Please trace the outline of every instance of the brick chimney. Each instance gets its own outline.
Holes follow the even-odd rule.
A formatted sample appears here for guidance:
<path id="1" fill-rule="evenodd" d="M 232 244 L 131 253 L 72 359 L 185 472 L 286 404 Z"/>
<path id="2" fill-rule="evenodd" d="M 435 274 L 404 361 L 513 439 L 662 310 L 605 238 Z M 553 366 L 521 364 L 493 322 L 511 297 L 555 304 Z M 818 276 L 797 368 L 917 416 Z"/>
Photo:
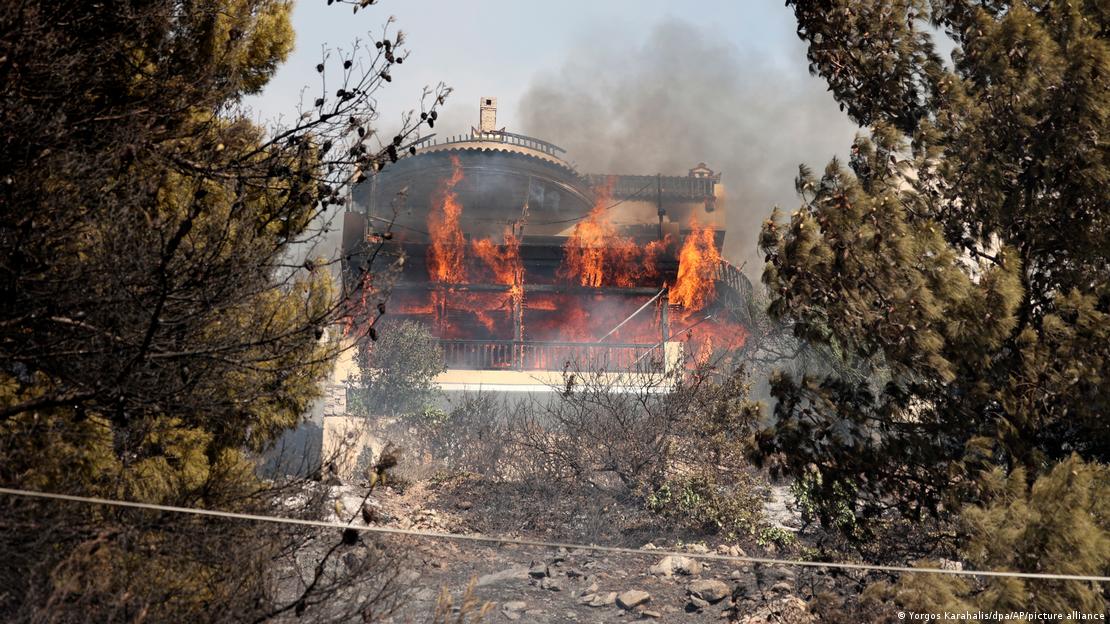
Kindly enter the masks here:
<path id="1" fill-rule="evenodd" d="M 497 98 L 490 96 L 483 96 L 480 101 L 480 117 L 479 132 L 484 133 L 496 132 L 496 124 Z"/>

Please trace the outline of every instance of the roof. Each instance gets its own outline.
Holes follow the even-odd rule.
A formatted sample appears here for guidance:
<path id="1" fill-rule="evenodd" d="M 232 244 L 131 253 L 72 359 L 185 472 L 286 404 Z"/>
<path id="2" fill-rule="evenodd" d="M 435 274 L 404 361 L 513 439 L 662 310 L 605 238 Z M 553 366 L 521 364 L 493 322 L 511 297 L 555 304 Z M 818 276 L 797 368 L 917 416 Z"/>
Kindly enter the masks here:
<path id="1" fill-rule="evenodd" d="M 422 153 L 458 151 L 477 152 L 494 152 L 518 154 L 547 162 L 563 168 L 574 175 L 578 175 L 573 166 L 558 155 L 565 152 L 564 149 L 546 141 L 522 135 L 501 131 L 483 133 L 473 131 L 468 134 L 449 136 L 439 140 L 434 134 L 424 138 L 413 144 Z"/>

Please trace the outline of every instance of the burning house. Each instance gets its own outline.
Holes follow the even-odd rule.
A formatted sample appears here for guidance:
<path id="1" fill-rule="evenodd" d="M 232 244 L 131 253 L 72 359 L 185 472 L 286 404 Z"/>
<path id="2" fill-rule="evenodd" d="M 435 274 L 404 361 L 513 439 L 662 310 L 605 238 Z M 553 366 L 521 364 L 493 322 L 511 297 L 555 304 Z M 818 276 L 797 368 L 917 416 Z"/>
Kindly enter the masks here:
<path id="1" fill-rule="evenodd" d="M 354 279 L 375 232 L 391 229 L 387 253 L 404 255 L 403 269 L 392 285 L 388 315 L 423 322 L 442 343 L 448 371 L 439 378 L 442 388 L 533 389 L 556 383 L 567 366 L 595 371 L 656 373 L 708 355 L 717 348 L 742 348 L 747 335 L 744 323 L 731 312 L 750 295 L 750 282 L 719 255 L 726 231 L 720 177 L 701 162 L 684 175 L 612 175 L 579 173 L 556 144 L 497 128 L 495 97 L 481 98 L 479 127 L 457 136 L 428 136 L 416 142 L 417 153 L 385 169 L 354 190 L 354 208 L 344 215 L 345 279 Z"/>

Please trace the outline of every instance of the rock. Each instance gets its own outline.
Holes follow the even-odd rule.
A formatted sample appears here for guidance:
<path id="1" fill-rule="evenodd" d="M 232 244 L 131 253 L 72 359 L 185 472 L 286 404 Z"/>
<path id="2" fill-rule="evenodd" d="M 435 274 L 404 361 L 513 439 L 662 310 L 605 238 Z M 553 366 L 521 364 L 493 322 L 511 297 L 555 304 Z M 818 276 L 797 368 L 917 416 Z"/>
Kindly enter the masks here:
<path id="1" fill-rule="evenodd" d="M 783 582 L 779 582 L 773 585 L 771 589 L 772 592 L 778 594 L 788 594 L 792 592 L 794 588 L 792 583 Z"/>
<path id="2" fill-rule="evenodd" d="M 503 604 L 502 607 L 504 610 L 513 611 L 524 611 L 527 607 L 527 603 L 523 601 L 510 601 Z"/>
<path id="3" fill-rule="evenodd" d="M 651 601 L 651 595 L 647 592 L 640 590 L 628 590 L 616 596 L 616 604 L 626 610 L 631 610 L 636 607 Z"/>
<path id="4" fill-rule="evenodd" d="M 554 579 L 550 578 L 544 578 L 540 584 L 541 588 L 551 591 L 556 591 L 554 592 L 562 591 L 563 586 Z"/>
<path id="5" fill-rule="evenodd" d="M 691 553 L 702 554 L 707 554 L 709 551 L 708 547 L 703 543 L 694 543 L 686 545 L 686 551 Z"/>
<path id="6" fill-rule="evenodd" d="M 644 610 L 641 612 L 641 616 L 646 619 L 649 618 L 658 618 L 662 615 L 660 612 L 652 610 Z"/>
<path id="7" fill-rule="evenodd" d="M 782 581 L 793 582 L 796 577 L 796 574 L 794 570 L 789 568 L 778 568 L 771 577 Z"/>
<path id="8" fill-rule="evenodd" d="M 750 577 L 738 583 L 733 592 L 733 599 L 740 600 L 756 599 L 760 593 L 759 584 Z"/>
<path id="9" fill-rule="evenodd" d="M 358 568 L 362 565 L 363 561 L 362 557 L 353 552 L 347 552 L 342 558 L 343 563 L 350 571 Z"/>
<path id="10" fill-rule="evenodd" d="M 738 580 L 742 578 L 742 574 L 740 570 L 732 570 L 730 573 L 729 578 L 732 580 Z"/>
<path id="11" fill-rule="evenodd" d="M 507 619 L 511 621 L 515 621 L 521 619 L 521 614 L 516 611 L 503 610 L 502 615 Z"/>
<path id="12" fill-rule="evenodd" d="M 692 612 L 699 611 L 710 606 L 709 602 L 697 596 L 690 596 L 686 606 L 686 612 Z"/>
<path id="13" fill-rule="evenodd" d="M 481 576 L 477 581 L 476 585 L 480 587 L 507 582 L 526 580 L 529 575 L 529 569 L 522 566 L 516 566 L 497 572 Z"/>
<path id="14" fill-rule="evenodd" d="M 800 512 L 797 508 L 793 494 L 788 486 L 780 485 L 778 486 L 771 486 L 768 498 L 764 504 L 764 510 L 770 523 L 779 528 L 791 531 L 795 531 L 802 526 Z"/>
<path id="15" fill-rule="evenodd" d="M 549 570 L 546 564 L 542 562 L 532 564 L 528 571 L 528 575 L 534 578 L 541 579 L 549 576 Z"/>
<path id="16" fill-rule="evenodd" d="M 597 594 L 587 605 L 594 608 L 609 606 L 615 604 L 617 599 L 617 592 L 609 592 L 606 594 Z"/>
<path id="17" fill-rule="evenodd" d="M 565 570 L 565 575 L 569 578 L 584 578 L 585 574 L 579 570 L 572 568 Z"/>
<path id="18" fill-rule="evenodd" d="M 816 623 L 816 618 L 808 612 L 806 603 L 796 596 L 789 596 L 758 607 L 752 611 L 743 615 L 736 624 L 765 624 L 769 622 L 774 622 L 784 624 L 812 624 Z"/>
<path id="19" fill-rule="evenodd" d="M 658 547 L 654 545 L 655 544 L 649 542 L 649 543 L 645 544 L 641 546 L 640 550 L 658 550 Z"/>
<path id="20" fill-rule="evenodd" d="M 457 508 L 461 510 L 471 510 L 474 504 L 470 501 L 463 500 L 465 501 L 459 501 L 456 505 Z"/>
<path id="21" fill-rule="evenodd" d="M 649 570 L 653 574 L 670 577 L 676 574 L 688 576 L 692 576 L 700 574 L 702 570 L 702 564 L 695 559 L 679 556 L 667 556 Z"/>
<path id="22" fill-rule="evenodd" d="M 736 545 L 730 545 L 722 544 L 717 546 L 716 550 L 717 554 L 735 557 L 746 557 L 747 555 L 743 549 Z"/>
<path id="23" fill-rule="evenodd" d="M 713 579 L 693 581 L 688 587 L 688 592 L 693 596 L 699 597 L 710 603 L 716 603 L 731 595 L 731 588 L 725 583 L 721 581 Z"/>
<path id="24" fill-rule="evenodd" d="M 593 594 L 594 593 L 598 592 L 599 588 L 598 584 L 596 582 L 592 582 L 590 586 L 586 588 L 585 593 Z"/>
<path id="25" fill-rule="evenodd" d="M 361 510 L 361 517 L 364 523 L 368 525 L 372 524 L 380 520 L 380 513 L 376 505 L 371 505 L 369 500 L 367 503 L 362 505 Z"/>

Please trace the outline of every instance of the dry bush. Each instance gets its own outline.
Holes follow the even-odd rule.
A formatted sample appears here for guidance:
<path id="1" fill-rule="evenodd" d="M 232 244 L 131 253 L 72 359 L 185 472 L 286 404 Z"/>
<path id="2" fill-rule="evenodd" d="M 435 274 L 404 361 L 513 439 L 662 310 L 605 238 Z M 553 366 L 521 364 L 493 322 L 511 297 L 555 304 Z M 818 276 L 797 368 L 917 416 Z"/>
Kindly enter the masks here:
<path id="1" fill-rule="evenodd" d="M 506 464 L 511 463 L 507 456 L 513 449 L 503 444 L 507 421 L 512 409 L 510 404 L 494 395 L 479 393 L 468 393 L 448 412 L 430 410 L 397 420 L 384 434 L 396 440 L 410 450 L 410 460 L 405 468 L 411 472 L 420 465 L 431 471 L 447 471 L 455 473 L 472 473 L 489 478 L 498 478 Z"/>
<path id="2" fill-rule="evenodd" d="M 442 589 L 437 601 L 436 607 L 432 617 L 432 624 L 479 624 L 494 609 L 494 603 L 488 602 L 480 603 L 475 594 L 476 581 L 472 580 L 458 600 L 458 605 L 455 604 L 455 599 L 446 588 Z"/>
<path id="3" fill-rule="evenodd" d="M 623 373 L 608 376 L 579 372 L 566 372 L 563 391 L 541 398 L 534 397 L 518 405 L 516 419 L 508 432 L 510 443 L 542 459 L 539 477 L 550 480 L 582 482 L 617 495 L 657 490 L 670 479 L 708 473 L 718 474 L 746 469 L 744 454 L 759 412 L 758 406 L 747 400 L 748 385 L 743 373 L 722 374 L 707 366 L 683 373 L 649 376 Z"/>
<path id="4" fill-rule="evenodd" d="M 395 431 L 435 471 L 469 477 L 453 485 L 458 493 L 473 488 L 467 495 L 497 502 L 488 509 L 499 518 L 483 522 L 487 530 L 550 526 L 561 535 L 611 539 L 614 532 L 634 531 L 648 522 L 633 510 L 644 509 L 668 520 L 676 528 L 734 536 L 754 531 L 762 522 L 762 500 L 755 492 L 760 478 L 744 457 L 760 407 L 748 399 L 749 382 L 743 373 L 725 373 L 707 366 L 674 374 L 601 373 L 580 367 L 566 370 L 561 387 L 513 401 L 482 393 L 463 397 L 451 411 L 434 418 L 408 419 L 403 431 Z M 552 502 L 556 499 L 578 501 L 566 509 Z"/>

